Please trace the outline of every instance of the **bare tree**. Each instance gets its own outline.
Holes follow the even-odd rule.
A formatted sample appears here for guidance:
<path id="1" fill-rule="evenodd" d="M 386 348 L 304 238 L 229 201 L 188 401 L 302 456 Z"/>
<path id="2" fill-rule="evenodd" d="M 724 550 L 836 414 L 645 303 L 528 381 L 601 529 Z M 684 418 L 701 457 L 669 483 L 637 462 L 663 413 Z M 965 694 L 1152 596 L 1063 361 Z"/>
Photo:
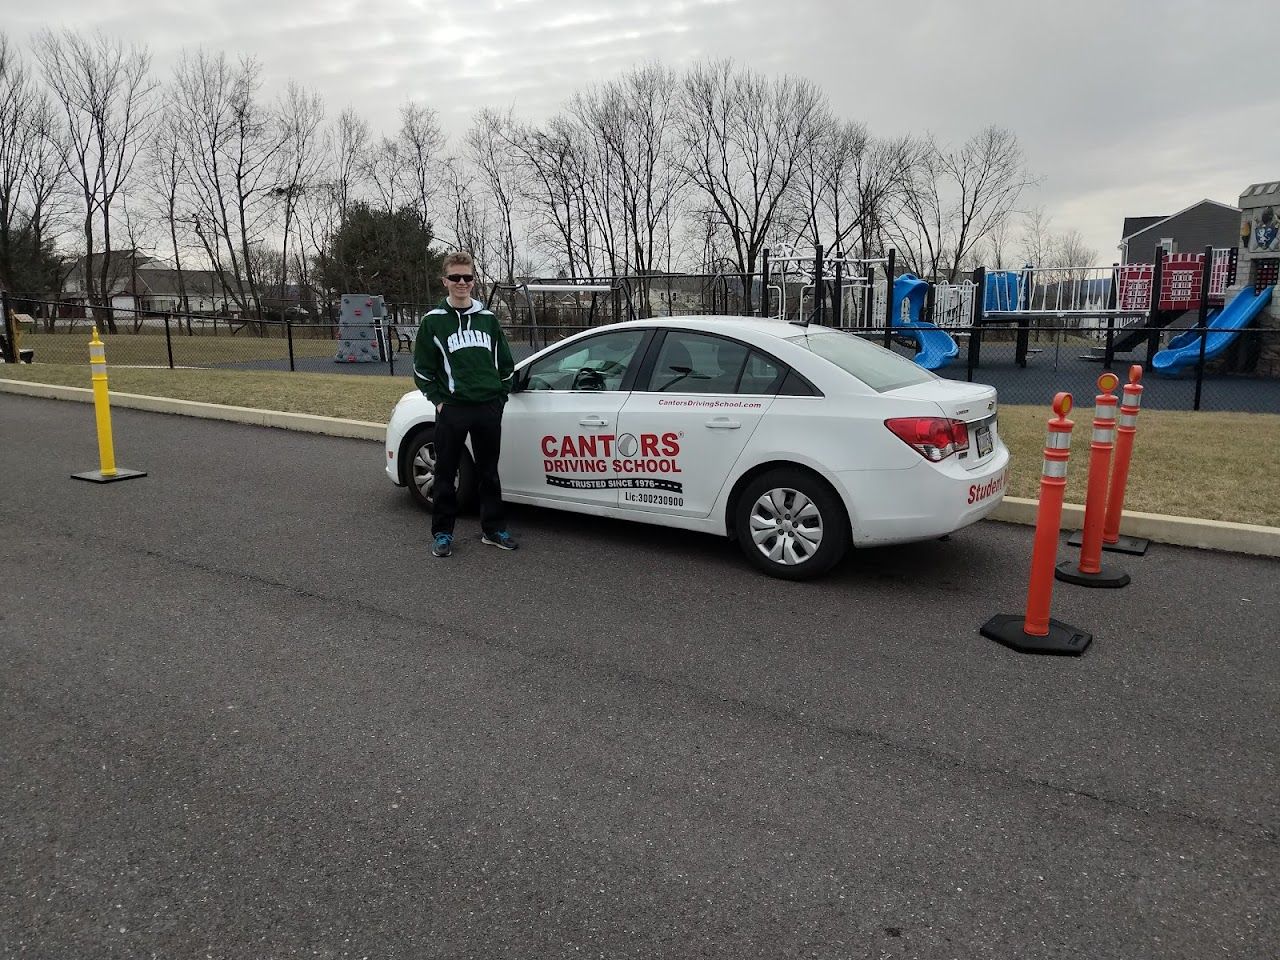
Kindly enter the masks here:
<path id="1" fill-rule="evenodd" d="M 251 250 L 264 242 L 269 231 L 275 226 L 277 158 L 285 141 L 278 119 L 259 102 L 260 65 L 250 57 L 231 67 L 223 54 L 211 55 L 202 51 L 182 57 L 175 71 L 176 104 L 182 125 L 192 197 L 191 226 L 219 279 L 242 311 L 261 317 L 261 299 L 256 258 L 250 256 Z"/>
<path id="2" fill-rule="evenodd" d="M 920 275 L 937 277 L 942 274 L 953 283 L 967 257 L 1012 211 L 1023 189 L 1032 182 L 1025 167 L 1021 148 L 1013 132 L 991 125 L 973 136 L 958 148 L 945 149 L 929 137 L 909 171 L 902 210 L 893 222 L 896 238 Z"/>
<path id="3" fill-rule="evenodd" d="M 110 291 L 114 276 L 112 243 L 113 209 L 118 197 L 128 184 L 140 149 L 147 136 L 154 108 L 154 82 L 150 76 L 150 54 L 144 47 L 125 44 L 100 32 L 89 38 L 70 30 L 55 32 L 47 30 L 37 34 L 36 45 L 48 85 L 62 111 L 61 159 L 65 170 L 78 187 L 83 204 L 86 263 L 86 285 L 97 316 L 113 333 L 116 327 L 110 309 Z M 95 253 L 100 235 L 103 250 L 94 270 Z"/>
<path id="4" fill-rule="evenodd" d="M 56 279 L 44 269 L 48 247 L 57 237 L 67 208 L 66 175 L 56 137 L 58 122 L 47 93 L 39 87 L 4 34 L 0 32 L 0 287 L 38 294 L 46 292 Z"/>
<path id="5" fill-rule="evenodd" d="M 424 222 L 429 222 L 439 182 L 442 176 L 441 169 L 446 140 L 435 111 L 422 104 L 407 102 L 400 109 L 401 124 L 398 139 L 403 157 L 412 202 Z"/>
<path id="6" fill-rule="evenodd" d="M 666 229 L 668 212 L 687 183 L 686 166 L 689 141 L 681 136 L 679 121 L 678 79 L 673 71 L 655 62 L 628 71 L 620 78 L 576 97 L 572 107 L 579 121 L 604 148 L 617 188 L 614 198 L 620 211 L 625 244 L 623 255 L 624 268 L 642 278 L 655 272 L 671 239 Z M 639 284 L 641 315 L 651 314 L 648 282 Z"/>
<path id="7" fill-rule="evenodd" d="M 179 297 L 182 313 L 189 317 L 191 312 L 182 258 L 183 244 L 179 243 L 180 199 L 185 185 L 190 177 L 181 141 L 182 135 L 179 118 L 170 89 L 152 140 L 147 149 L 147 176 L 151 201 L 168 227 L 170 250 L 173 257 Z"/>
<path id="8" fill-rule="evenodd" d="M 493 206 L 498 226 L 497 243 L 500 269 L 494 269 L 495 264 L 485 264 L 486 272 L 493 278 L 512 283 L 516 274 L 516 222 L 518 201 L 525 188 L 523 181 L 525 171 L 511 151 L 510 144 L 517 135 L 514 131 L 515 122 L 510 112 L 499 113 L 486 108 L 478 112 L 464 140 L 466 158 L 479 171 Z"/>
<path id="9" fill-rule="evenodd" d="M 289 246 L 302 196 L 316 188 L 324 168 L 325 159 L 318 146 L 324 112 L 323 103 L 319 95 L 305 90 L 291 81 L 279 105 L 278 112 L 282 141 L 273 194 L 282 200 L 282 217 L 278 296 L 287 297 L 289 270 Z M 306 276 L 304 271 L 299 274 L 299 282 L 305 285 Z"/>
<path id="10" fill-rule="evenodd" d="M 737 270 L 741 273 L 747 312 L 753 310 L 751 280 L 759 255 L 791 196 L 800 159 L 817 135 L 827 111 L 822 93 L 809 81 L 787 76 L 771 80 L 748 70 L 737 70 L 729 60 L 692 68 L 681 89 L 681 127 L 688 153 L 685 170 L 702 196 L 707 213 L 727 231 Z"/>

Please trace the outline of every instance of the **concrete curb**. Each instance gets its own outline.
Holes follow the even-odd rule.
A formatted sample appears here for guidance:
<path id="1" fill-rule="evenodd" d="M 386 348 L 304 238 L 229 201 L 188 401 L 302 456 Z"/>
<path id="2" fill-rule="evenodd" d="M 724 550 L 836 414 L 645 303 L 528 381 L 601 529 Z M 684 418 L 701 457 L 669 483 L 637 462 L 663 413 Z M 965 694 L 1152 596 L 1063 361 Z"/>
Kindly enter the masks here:
<path id="1" fill-rule="evenodd" d="M 385 438 L 386 424 L 112 392 L 110 401 L 117 407 L 219 420 L 341 437 L 382 442 Z M 1120 532 L 1130 536 L 1146 538 L 1159 543 L 1280 558 L 1280 528 L 1125 511 Z M 37 397 L 92 402 L 92 389 L 0 379 L 0 391 Z M 1038 501 L 1022 498 L 1006 497 L 989 519 L 998 521 L 1035 526 Z M 1061 526 L 1062 530 L 1076 530 L 1082 526 L 1084 510 L 1082 505 L 1066 504 L 1063 510 Z"/>

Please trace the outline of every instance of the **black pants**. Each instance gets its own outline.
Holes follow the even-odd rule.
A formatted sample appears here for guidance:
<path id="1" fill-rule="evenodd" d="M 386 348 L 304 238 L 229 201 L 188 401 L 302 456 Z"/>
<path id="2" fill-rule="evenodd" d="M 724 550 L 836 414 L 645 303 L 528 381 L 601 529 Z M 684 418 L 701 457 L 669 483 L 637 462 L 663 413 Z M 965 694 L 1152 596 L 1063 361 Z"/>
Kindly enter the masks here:
<path id="1" fill-rule="evenodd" d="M 500 399 L 484 404 L 463 404 L 447 403 L 437 415 L 434 436 L 435 458 L 432 534 L 453 533 L 457 511 L 457 475 L 466 440 L 470 436 L 477 478 L 482 532 L 491 535 L 506 529 L 498 466 L 501 447 L 501 424 L 504 402 Z"/>

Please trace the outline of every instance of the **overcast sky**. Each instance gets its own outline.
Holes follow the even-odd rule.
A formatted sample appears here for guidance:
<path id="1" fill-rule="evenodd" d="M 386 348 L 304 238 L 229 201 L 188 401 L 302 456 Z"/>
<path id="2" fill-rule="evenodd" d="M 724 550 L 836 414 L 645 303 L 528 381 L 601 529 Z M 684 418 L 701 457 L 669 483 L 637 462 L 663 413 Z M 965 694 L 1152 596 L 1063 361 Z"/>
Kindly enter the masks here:
<path id="1" fill-rule="evenodd" d="M 1039 183 L 1021 206 L 1044 206 L 1055 230 L 1078 228 L 1103 262 L 1114 261 L 1124 216 L 1170 214 L 1206 197 L 1233 204 L 1247 184 L 1280 178 L 1280 3 L 1275 0 L 921 0 L 911 3 L 814 0 L 407 0 L 0 0 L 0 26 L 22 44 L 40 27 L 100 28 L 148 44 L 159 76 L 166 76 L 181 49 L 199 45 L 261 60 L 269 95 L 291 77 L 323 94 L 331 117 L 349 103 L 380 131 L 394 133 L 398 105 L 410 98 L 434 106 L 450 136 L 460 137 L 477 107 L 510 107 L 529 121 L 546 118 L 583 82 L 607 78 L 654 57 L 678 69 L 698 58 L 730 57 L 769 73 L 803 75 L 822 85 L 838 114 L 865 121 L 876 135 L 931 132 L 957 142 L 992 122 L 1016 131 Z"/>

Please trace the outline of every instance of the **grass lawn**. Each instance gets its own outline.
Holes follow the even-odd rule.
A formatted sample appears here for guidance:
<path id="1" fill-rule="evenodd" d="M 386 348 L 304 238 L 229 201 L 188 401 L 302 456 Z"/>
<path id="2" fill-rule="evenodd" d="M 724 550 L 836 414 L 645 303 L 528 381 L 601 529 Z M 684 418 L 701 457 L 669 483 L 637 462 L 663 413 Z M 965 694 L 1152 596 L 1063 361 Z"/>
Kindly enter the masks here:
<path id="1" fill-rule="evenodd" d="M 1141 414 L 1125 506 L 1131 510 L 1280 527 L 1280 489 L 1273 472 L 1280 445 L 1280 415 L 1264 414 L 1144 410 Z M 137 370 L 113 368 L 109 370 L 111 390 L 123 392 L 379 422 L 385 422 L 395 401 L 413 385 L 408 377 L 211 370 Z M 1037 498 L 1046 422 L 1051 414 L 1046 407 L 1004 406 L 1000 412 L 999 429 L 1015 460 L 1010 495 Z M 0 366 L 0 377 L 84 387 L 91 386 L 87 362 L 74 365 L 42 364 Z M 1069 473 L 1067 502 L 1084 501 L 1092 412 L 1087 407 L 1074 410 L 1073 460 Z"/>
<path id="2" fill-rule="evenodd" d="M 227 363 L 287 359 L 289 355 L 288 341 L 282 336 L 258 337 L 247 327 L 234 337 L 226 334 L 186 336 L 175 329 L 171 338 L 175 366 L 206 366 Z M 149 330 L 138 334 L 124 333 L 104 337 L 108 362 L 113 368 L 132 365 L 168 367 L 168 353 L 164 333 Z M 70 333 L 24 333 L 20 340 L 21 347 L 34 349 L 36 360 L 56 364 L 87 364 L 89 334 L 86 330 Z M 332 338 L 307 338 L 295 331 L 293 347 L 295 357 L 332 357 L 337 348 Z"/>

